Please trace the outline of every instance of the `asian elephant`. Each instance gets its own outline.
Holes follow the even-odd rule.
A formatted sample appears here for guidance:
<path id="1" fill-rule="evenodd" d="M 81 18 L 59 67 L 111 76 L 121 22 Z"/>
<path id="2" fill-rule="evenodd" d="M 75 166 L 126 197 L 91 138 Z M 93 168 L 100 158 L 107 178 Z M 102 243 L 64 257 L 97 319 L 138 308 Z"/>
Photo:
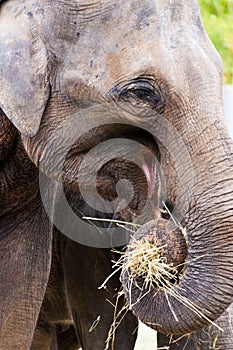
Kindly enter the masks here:
<path id="1" fill-rule="evenodd" d="M 174 334 L 174 340 L 191 333 L 194 345 L 206 350 L 206 346 L 195 340 L 204 329 L 221 316 L 221 320 L 214 323 L 210 348 L 214 343 L 217 329 L 221 349 L 231 350 L 222 329 L 228 332 L 228 308 L 233 298 L 233 146 L 224 123 L 222 101 L 222 62 L 204 30 L 196 0 L 95 0 L 7 0 L 0 3 L 0 107 L 1 273 L 1 332 L 0 349 L 78 349 L 80 345 L 83 350 L 133 349 L 136 337 L 137 318 L 158 331 L 160 346 L 167 346 L 167 339 L 163 334 Z M 161 239 L 171 263 L 186 266 L 179 274 L 175 284 L 172 277 L 167 290 L 156 284 L 151 288 L 144 284 L 141 275 L 132 279 L 129 269 L 118 267 L 112 276 L 113 266 L 129 242 L 149 240 L 154 244 L 153 232 L 157 232 L 160 226 L 164 228 Z M 119 221 L 141 226 L 138 231 L 118 227 Z M 125 299 L 116 295 L 120 290 L 124 291 L 130 310 L 123 316 Z M 182 339 L 177 348 L 181 350 L 185 346 Z M 115 333 L 110 332 L 115 317 Z M 177 242 L 170 241 L 171 231 Z M 107 338 L 113 340 L 113 345 L 106 343 Z"/>

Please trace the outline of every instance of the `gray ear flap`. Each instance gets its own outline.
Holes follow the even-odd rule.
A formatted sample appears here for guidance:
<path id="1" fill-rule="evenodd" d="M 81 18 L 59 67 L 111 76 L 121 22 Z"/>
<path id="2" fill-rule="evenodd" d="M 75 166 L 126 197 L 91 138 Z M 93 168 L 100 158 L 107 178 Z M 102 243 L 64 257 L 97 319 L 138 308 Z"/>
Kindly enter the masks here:
<path id="1" fill-rule="evenodd" d="M 0 17 L 0 107 L 20 132 L 26 136 L 31 137 L 35 135 L 38 131 L 43 113 L 49 97 L 50 89 L 48 74 L 48 62 L 47 51 L 39 35 L 35 34 L 35 30 L 32 30 L 31 20 L 29 14 L 20 14 L 17 17 L 10 6 L 9 10 L 1 10 Z"/>

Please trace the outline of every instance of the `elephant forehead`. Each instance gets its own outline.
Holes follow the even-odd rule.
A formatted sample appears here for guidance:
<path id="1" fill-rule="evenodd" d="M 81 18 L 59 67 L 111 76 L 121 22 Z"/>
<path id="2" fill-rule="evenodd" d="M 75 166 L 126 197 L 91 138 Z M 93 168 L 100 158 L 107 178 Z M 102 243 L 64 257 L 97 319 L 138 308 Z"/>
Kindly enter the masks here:
<path id="1" fill-rule="evenodd" d="M 142 1 L 132 0 L 125 1 L 121 0 L 117 1 L 108 0 L 104 0 L 96 2 L 72 1 L 65 0 L 61 1 L 53 1 L 51 7 L 46 6 L 52 11 L 53 16 L 48 12 L 49 21 L 57 28 L 57 36 L 68 39 L 69 38 L 73 43 L 75 39 L 71 32 L 77 29 L 81 31 L 88 27 L 96 30 L 96 34 L 103 28 L 108 29 L 110 25 L 113 29 L 113 24 L 116 24 L 116 29 L 120 32 L 122 36 L 130 29 L 139 29 L 144 26 L 151 26 L 153 23 L 157 25 L 157 31 L 171 28 L 172 23 L 176 23 L 185 22 L 188 27 L 193 23 L 200 23 L 200 17 L 198 7 L 196 1 L 189 0 L 185 1 L 169 0 L 146 0 Z M 104 35 L 108 36 L 109 32 L 107 30 Z M 53 5 L 57 2 L 57 7 Z"/>
<path id="2" fill-rule="evenodd" d="M 145 11 L 140 12 L 140 15 L 142 18 L 150 13 L 145 10 L 154 10 L 160 13 L 165 9 L 170 8 L 173 19 L 180 13 L 180 18 L 184 16 L 189 16 L 194 11 L 196 16 L 198 12 L 198 5 L 196 0 L 145 0 L 142 2 L 135 0 L 130 0 L 126 2 L 122 0 L 117 1 L 109 0 L 94 1 L 80 0 L 55 0 L 51 2 L 63 8 L 66 7 L 68 10 L 69 15 L 77 14 L 81 17 L 89 17 L 93 18 L 110 12 L 115 8 L 121 8 L 124 12 L 129 9 L 134 11 L 144 9 Z"/>
<path id="3" fill-rule="evenodd" d="M 28 29 L 26 36 L 29 42 L 35 42 L 36 37 L 43 45 L 34 45 L 38 50 L 44 45 L 51 60 L 48 71 L 51 75 L 51 80 L 54 84 L 53 74 L 57 76 L 57 88 L 65 93 L 67 89 L 72 90 L 67 93 L 74 97 L 81 90 L 85 99 L 86 91 L 94 88 L 100 94 L 108 91 L 119 81 L 130 79 L 142 75 L 152 75 L 162 81 L 169 81 L 169 85 L 174 86 L 179 90 L 179 83 L 185 92 L 188 86 L 183 86 L 187 78 L 187 70 L 192 71 L 189 66 L 195 64 L 194 71 L 208 60 L 217 61 L 215 51 L 211 50 L 202 25 L 196 0 L 133 0 L 123 1 L 103 0 L 94 2 L 78 0 L 43 0 L 39 1 L 19 0 L 16 6 L 14 1 L 4 2 L 1 8 L 1 17 L 11 13 L 11 23 L 22 22 Z M 57 69 L 53 68 L 54 62 L 59 64 Z M 53 62 L 51 57 L 56 57 Z"/>
<path id="4" fill-rule="evenodd" d="M 143 74 L 155 74 L 160 71 L 166 71 L 168 76 L 172 77 L 176 73 L 170 64 L 174 60 L 173 51 L 183 51 L 183 56 L 190 55 L 187 50 L 187 41 L 200 42 L 199 38 L 201 30 L 199 12 L 195 2 L 159 1 L 148 0 L 141 2 L 134 0 L 125 2 L 120 0 L 117 3 L 109 0 L 81 9 L 76 1 L 76 8 L 70 11 L 72 5 L 66 4 L 66 15 L 58 24 L 57 38 L 56 42 L 50 40 L 50 44 L 61 58 L 62 63 L 62 72 L 60 76 L 59 87 L 72 86 L 70 79 L 86 81 L 90 85 L 99 85 L 101 91 L 110 89 L 115 82 L 125 78 Z"/>

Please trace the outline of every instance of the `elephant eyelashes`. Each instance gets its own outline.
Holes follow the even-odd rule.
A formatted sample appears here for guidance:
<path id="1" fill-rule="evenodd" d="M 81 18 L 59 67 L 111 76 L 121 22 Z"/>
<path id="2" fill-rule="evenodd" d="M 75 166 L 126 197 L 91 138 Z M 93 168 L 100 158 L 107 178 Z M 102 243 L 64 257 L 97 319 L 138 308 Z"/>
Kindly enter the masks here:
<path id="1" fill-rule="evenodd" d="M 140 101 L 144 103 L 146 103 L 150 105 L 154 102 L 154 96 L 152 95 L 150 90 L 145 88 L 131 88 L 133 89 L 129 89 L 124 95 L 124 98 L 133 99 Z"/>
<path id="2" fill-rule="evenodd" d="M 162 113 L 164 109 L 164 102 L 160 91 L 150 82 L 135 79 L 135 81 L 125 85 L 121 90 L 119 96 L 122 101 L 128 102 L 138 106 L 147 107 L 151 107 L 149 108 L 155 109 L 160 113 Z"/>

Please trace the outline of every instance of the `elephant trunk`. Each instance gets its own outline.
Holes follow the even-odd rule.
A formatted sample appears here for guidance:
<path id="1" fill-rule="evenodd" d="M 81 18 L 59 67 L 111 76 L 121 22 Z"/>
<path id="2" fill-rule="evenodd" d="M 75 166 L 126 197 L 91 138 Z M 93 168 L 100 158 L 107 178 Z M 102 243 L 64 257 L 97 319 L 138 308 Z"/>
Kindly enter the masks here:
<path id="1" fill-rule="evenodd" d="M 161 254 L 168 265 L 156 281 L 156 275 L 152 283 L 146 283 L 144 274 L 136 274 L 129 262 L 130 252 L 135 246 L 130 243 L 126 256 L 121 278 L 125 294 L 131 309 L 140 320 L 152 328 L 160 332 L 170 334 L 185 334 L 199 329 L 212 322 L 220 316 L 232 301 L 233 289 L 232 267 L 233 261 L 233 157 L 232 145 L 225 133 L 225 141 L 219 147 L 208 154 L 209 162 L 205 166 L 196 156 L 195 172 L 197 176 L 187 211 L 184 216 L 182 224 L 187 232 L 186 245 L 179 231 L 164 224 L 163 234 L 165 238 L 158 243 L 158 222 L 146 224 L 141 228 L 132 240 L 142 242 L 142 237 L 146 240 L 156 242 L 163 248 L 166 240 L 166 249 Z M 179 234 L 175 243 L 171 232 Z M 186 249 L 187 244 L 188 249 L 187 259 L 185 263 Z M 171 266 L 175 268 L 174 277 L 172 274 L 174 270 Z M 185 269 L 178 267 L 185 265 Z M 164 282 L 167 277 L 168 283 Z M 179 259 L 175 260 L 178 254 Z M 207 175 L 211 171 L 211 176 Z"/>

